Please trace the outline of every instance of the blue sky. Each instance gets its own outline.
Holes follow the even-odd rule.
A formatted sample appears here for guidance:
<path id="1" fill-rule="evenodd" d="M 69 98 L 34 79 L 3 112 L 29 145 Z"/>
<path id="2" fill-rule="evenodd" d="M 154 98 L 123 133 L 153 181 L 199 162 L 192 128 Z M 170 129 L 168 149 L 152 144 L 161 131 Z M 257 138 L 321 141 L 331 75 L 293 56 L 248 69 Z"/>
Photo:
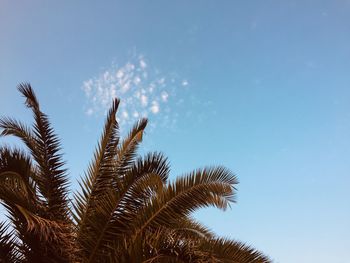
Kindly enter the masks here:
<path id="1" fill-rule="evenodd" d="M 237 204 L 224 213 L 211 208 L 197 213 L 198 218 L 219 234 L 244 241 L 266 252 L 277 262 L 324 262 L 347 263 L 350 244 L 350 206 L 348 193 L 350 166 L 350 18 L 350 2 L 345 0 L 315 1 L 100 1 L 95 3 L 83 1 L 12 1 L 1 0 L 0 5 L 0 114 L 12 116 L 30 122 L 31 118 L 15 88 L 19 82 L 29 81 L 35 89 L 44 111 L 48 113 L 62 142 L 74 189 L 77 180 L 84 172 L 100 134 L 108 98 L 115 95 L 121 97 L 124 103 L 119 116 L 124 132 L 134 119 L 147 115 L 151 124 L 146 135 L 142 151 L 160 150 L 170 157 L 173 177 L 198 167 L 219 164 L 225 165 L 237 174 L 239 181 Z"/>

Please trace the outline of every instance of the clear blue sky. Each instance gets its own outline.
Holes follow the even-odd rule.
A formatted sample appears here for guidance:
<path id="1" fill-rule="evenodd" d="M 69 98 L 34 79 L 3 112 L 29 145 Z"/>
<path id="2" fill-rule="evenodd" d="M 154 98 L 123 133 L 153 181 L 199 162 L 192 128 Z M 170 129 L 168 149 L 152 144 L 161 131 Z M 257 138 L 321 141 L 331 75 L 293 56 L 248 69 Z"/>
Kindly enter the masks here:
<path id="1" fill-rule="evenodd" d="M 212 209 L 200 211 L 197 216 L 219 234 L 242 240 L 266 252 L 277 262 L 287 263 L 304 262 L 324 262 L 340 263 L 349 262 L 350 236 L 350 204 L 349 200 L 350 168 L 350 2 L 345 0 L 313 1 L 115 1 L 60 1 L 10 1 L 0 0 L 0 114 L 13 116 L 29 122 L 31 119 L 16 88 L 18 83 L 28 80 L 36 90 L 44 111 L 48 113 L 57 132 L 61 137 L 74 188 L 90 159 L 102 128 L 104 112 L 111 96 L 116 95 L 122 97 L 124 104 L 119 116 L 124 128 L 138 116 L 148 115 L 152 124 L 145 138 L 143 150 L 159 150 L 168 155 L 172 165 L 173 177 L 203 165 L 224 164 L 239 176 L 238 203 L 225 213 Z"/>

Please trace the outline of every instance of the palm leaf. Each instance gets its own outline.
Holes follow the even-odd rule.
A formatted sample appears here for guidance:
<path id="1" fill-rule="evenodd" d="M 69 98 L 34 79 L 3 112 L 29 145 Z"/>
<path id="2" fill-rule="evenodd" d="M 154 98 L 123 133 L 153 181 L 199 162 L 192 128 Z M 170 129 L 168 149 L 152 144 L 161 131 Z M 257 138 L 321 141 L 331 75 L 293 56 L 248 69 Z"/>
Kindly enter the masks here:
<path id="1" fill-rule="evenodd" d="M 9 230 L 9 225 L 7 225 L 3 222 L 0 222 L 0 262 L 9 263 L 16 262 L 20 259 L 20 255 L 17 249 L 17 240 L 15 239 L 14 232 L 13 230 Z"/>
<path id="2" fill-rule="evenodd" d="M 2 129 L 0 136 L 14 136 L 20 139 L 27 147 L 30 151 L 33 156 L 37 156 L 37 149 L 36 140 L 35 136 L 32 131 L 28 126 L 23 123 L 18 121 L 11 118 L 5 118 L 5 117 L 0 119 L 0 129 Z"/>
<path id="3" fill-rule="evenodd" d="M 143 159 L 139 158 L 135 165 L 126 173 L 123 180 L 123 184 L 120 184 L 120 188 L 112 189 L 106 192 L 104 196 L 100 196 L 96 206 L 95 214 L 91 214 L 89 218 L 90 224 L 89 231 L 84 231 L 85 234 L 83 238 L 84 246 L 89 255 L 89 262 L 93 261 L 95 257 L 107 257 L 111 249 L 115 249 L 115 245 L 111 245 L 117 237 L 121 238 L 128 230 L 128 222 L 133 220 L 132 214 L 138 207 L 144 203 L 144 199 L 149 196 L 151 192 L 154 192 L 162 186 L 168 176 L 169 170 L 166 159 L 160 154 L 156 153 L 154 154 L 149 154 Z"/>
<path id="4" fill-rule="evenodd" d="M 153 232 L 145 232 L 144 236 L 138 241 L 143 245 L 142 262 L 146 263 L 157 262 L 206 262 L 206 255 L 201 251 L 197 249 L 196 243 L 192 242 L 192 238 L 187 238 L 180 232 L 174 230 L 170 230 L 166 228 L 159 228 Z"/>
<path id="5" fill-rule="evenodd" d="M 235 190 L 234 186 L 237 182 L 236 178 L 228 169 L 221 167 L 214 167 L 195 171 L 189 175 L 177 178 L 174 183 L 169 184 L 160 194 L 151 199 L 148 206 L 140 212 L 139 216 L 135 221 L 136 236 L 142 232 L 146 228 L 151 225 L 155 227 L 160 226 L 165 226 L 173 224 L 177 220 L 187 217 L 192 212 L 203 207 L 214 206 L 225 210 L 229 205 L 229 203 L 234 201 Z"/>
<path id="6" fill-rule="evenodd" d="M 194 218 L 190 217 L 186 217 L 179 220 L 173 224 L 166 227 L 170 230 L 173 230 L 179 232 L 177 233 L 182 233 L 183 236 L 187 238 L 193 238 L 193 237 L 197 238 L 210 239 L 214 237 L 214 233 L 209 229 L 205 226 L 195 220 Z"/>
<path id="7" fill-rule="evenodd" d="M 119 104 L 119 100 L 115 99 L 107 115 L 104 130 L 99 143 L 94 154 L 94 158 L 89 166 L 85 177 L 80 184 L 81 192 L 76 194 L 75 195 L 74 211 L 73 215 L 75 220 L 80 227 L 83 228 L 86 219 L 90 211 L 94 206 L 94 202 L 98 195 L 96 192 L 100 192 L 105 186 L 107 182 L 103 180 L 99 180 L 99 176 L 103 176 L 106 170 L 110 170 L 110 166 L 111 160 L 116 153 L 116 150 L 119 140 L 118 124 L 115 117 Z"/>
<path id="8" fill-rule="evenodd" d="M 25 191 L 27 198 L 30 199 L 36 198 L 36 185 L 34 180 L 35 176 L 35 172 L 31 162 L 30 158 L 27 154 L 22 151 L 18 149 L 11 149 L 7 147 L 0 147 L 0 185 L 4 188 L 9 188 L 13 190 L 17 189 L 20 191 Z"/>
<path id="9" fill-rule="evenodd" d="M 223 238 L 216 238 L 208 241 L 204 240 L 200 246 L 200 250 L 201 249 L 208 252 L 208 257 L 213 258 L 214 262 L 231 263 L 237 263 L 235 262 L 244 263 L 269 263 L 272 261 L 268 257 L 264 255 L 260 252 L 255 249 L 240 242 L 230 240 Z"/>
<path id="10" fill-rule="evenodd" d="M 47 205 L 47 217 L 55 218 L 56 220 L 67 221 L 69 220 L 68 199 L 68 181 L 66 171 L 63 167 L 64 163 L 62 160 L 62 155 L 58 152 L 60 151 L 59 140 L 55 134 L 47 116 L 40 109 L 39 104 L 34 92 L 29 84 L 20 84 L 18 88 L 26 99 L 26 106 L 32 109 L 35 121 L 33 127 L 33 131 L 35 143 L 35 149 L 33 149 L 33 156 L 38 164 L 39 174 L 38 172 L 37 181 L 41 195 L 45 198 Z"/>

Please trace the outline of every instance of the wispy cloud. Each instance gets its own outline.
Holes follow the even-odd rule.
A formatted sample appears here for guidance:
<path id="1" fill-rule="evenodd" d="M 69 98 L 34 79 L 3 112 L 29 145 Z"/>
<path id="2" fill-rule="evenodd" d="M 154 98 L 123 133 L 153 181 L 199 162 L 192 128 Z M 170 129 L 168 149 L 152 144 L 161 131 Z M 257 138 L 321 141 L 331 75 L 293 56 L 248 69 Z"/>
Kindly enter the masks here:
<path id="1" fill-rule="evenodd" d="M 154 127 L 160 125 L 168 127 L 172 126 L 176 123 L 178 116 L 175 108 L 179 106 L 186 96 L 186 91 L 189 85 L 188 79 L 179 78 L 178 74 L 170 73 L 164 73 L 152 66 L 144 56 L 137 56 L 120 66 L 112 66 L 96 76 L 84 81 L 82 88 L 87 99 L 87 104 L 85 112 L 88 116 L 96 116 L 105 114 L 110 106 L 113 98 L 118 97 L 121 101 L 117 118 L 118 118 L 122 130 L 125 125 L 130 125 L 142 117 L 148 117 L 152 119 L 151 126 Z"/>

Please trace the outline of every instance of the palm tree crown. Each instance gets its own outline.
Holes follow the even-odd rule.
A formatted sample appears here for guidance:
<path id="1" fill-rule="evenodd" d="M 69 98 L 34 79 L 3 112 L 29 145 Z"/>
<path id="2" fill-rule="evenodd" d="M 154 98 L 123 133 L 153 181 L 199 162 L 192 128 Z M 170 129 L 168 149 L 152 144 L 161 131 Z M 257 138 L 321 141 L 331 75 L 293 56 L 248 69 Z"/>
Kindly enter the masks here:
<path id="1" fill-rule="evenodd" d="M 218 237 L 208 229 L 191 217 L 191 213 L 202 207 L 214 206 L 225 211 L 235 200 L 237 178 L 227 169 L 220 166 L 199 169 L 169 181 L 170 168 L 167 160 L 162 153 L 149 153 L 142 157 L 137 154 L 147 123 L 145 118 L 136 123 L 124 139 L 120 138 L 116 116 L 119 100 L 115 98 L 107 115 L 103 132 L 92 160 L 80 184 L 80 191 L 74 194 L 74 200 L 70 202 L 69 195 L 68 175 L 60 150 L 60 143 L 46 115 L 41 111 L 38 100 L 29 84 L 20 84 L 19 90 L 26 100 L 26 106 L 32 110 L 35 123 L 30 127 L 12 118 L 0 118 L 1 136 L 11 135 L 20 138 L 26 147 L 25 150 L 4 146 L 0 147 L 0 199 L 6 210 L 9 223 L 0 223 L 0 262 L 158 262 L 223 262 L 227 263 L 270 262 L 268 258 L 258 251 L 242 243 Z"/>

